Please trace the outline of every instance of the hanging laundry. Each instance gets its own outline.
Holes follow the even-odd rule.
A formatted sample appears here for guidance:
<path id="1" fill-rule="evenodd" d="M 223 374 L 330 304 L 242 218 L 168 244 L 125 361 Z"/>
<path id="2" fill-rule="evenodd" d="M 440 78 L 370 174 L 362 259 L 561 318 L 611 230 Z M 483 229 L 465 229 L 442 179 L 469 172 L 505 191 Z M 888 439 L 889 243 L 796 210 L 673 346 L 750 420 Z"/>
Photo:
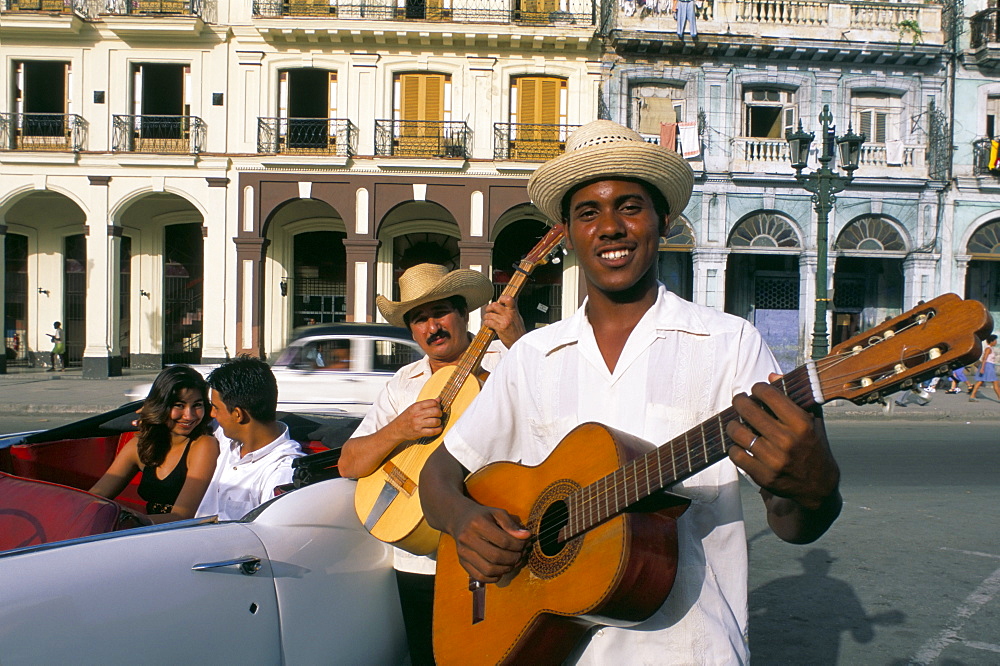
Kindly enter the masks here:
<path id="1" fill-rule="evenodd" d="M 903 165 L 904 157 L 904 146 L 903 141 L 899 140 L 886 141 L 886 164 L 892 166 L 899 166 Z"/>
<path id="2" fill-rule="evenodd" d="M 698 135 L 698 128 L 696 120 L 687 122 L 678 123 L 678 136 L 680 141 L 681 153 L 684 158 L 689 159 L 696 157 L 700 154 L 700 143 Z"/>
<path id="3" fill-rule="evenodd" d="M 676 151 L 677 127 L 677 123 L 671 123 L 661 123 L 659 137 L 660 135 L 660 141 L 659 145 L 673 151 Z"/>
<path id="4" fill-rule="evenodd" d="M 1000 143 L 996 140 L 991 140 L 990 147 L 990 153 L 988 167 L 991 170 L 997 170 L 1000 166 Z"/>

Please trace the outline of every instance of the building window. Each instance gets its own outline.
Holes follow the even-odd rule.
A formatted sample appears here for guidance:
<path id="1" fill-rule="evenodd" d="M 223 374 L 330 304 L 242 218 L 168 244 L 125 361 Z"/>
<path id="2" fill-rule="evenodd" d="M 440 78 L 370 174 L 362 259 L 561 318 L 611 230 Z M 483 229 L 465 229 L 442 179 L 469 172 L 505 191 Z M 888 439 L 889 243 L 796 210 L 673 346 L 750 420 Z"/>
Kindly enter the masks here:
<path id="1" fill-rule="evenodd" d="M 513 128 L 510 154 L 514 160 L 547 160 L 563 152 L 567 132 L 568 90 L 566 80 L 554 77 L 525 76 L 512 79 L 510 117 Z"/>
<path id="2" fill-rule="evenodd" d="M 645 84 L 632 87 L 630 94 L 629 111 L 629 126 L 642 134 L 660 137 L 661 124 L 685 122 L 685 87 L 657 84 Z"/>
<path id="3" fill-rule="evenodd" d="M 986 127 L 985 136 L 989 138 L 995 138 L 1000 132 L 1000 95 L 991 95 L 987 97 L 986 110 Z"/>
<path id="4" fill-rule="evenodd" d="M 853 250 L 875 252 L 887 251 L 902 252 L 906 250 L 905 240 L 891 223 L 877 216 L 866 216 L 852 222 L 845 227 L 834 245 L 834 249 L 838 251 L 849 251 Z"/>
<path id="5" fill-rule="evenodd" d="M 800 248 L 798 237 L 791 224 L 780 215 L 769 213 L 758 213 L 742 221 L 733 231 L 730 238 L 730 247 L 735 249 L 744 248 Z"/>
<path id="6" fill-rule="evenodd" d="M 873 144 L 884 144 L 901 139 L 902 135 L 902 101 L 900 97 L 876 93 L 863 93 L 853 95 L 852 100 L 853 116 L 852 120 L 856 132 L 866 135 L 866 143 Z"/>
<path id="7" fill-rule="evenodd" d="M 784 140 L 786 133 L 794 130 L 796 115 L 794 92 L 785 90 L 762 88 L 754 88 L 744 90 L 745 123 L 743 136 L 755 138 Z"/>
<path id="8" fill-rule="evenodd" d="M 451 88 L 450 76 L 436 73 L 407 73 L 396 75 L 394 83 L 394 119 L 402 121 L 442 122 L 451 120 L 451 110 L 450 106 Z"/>

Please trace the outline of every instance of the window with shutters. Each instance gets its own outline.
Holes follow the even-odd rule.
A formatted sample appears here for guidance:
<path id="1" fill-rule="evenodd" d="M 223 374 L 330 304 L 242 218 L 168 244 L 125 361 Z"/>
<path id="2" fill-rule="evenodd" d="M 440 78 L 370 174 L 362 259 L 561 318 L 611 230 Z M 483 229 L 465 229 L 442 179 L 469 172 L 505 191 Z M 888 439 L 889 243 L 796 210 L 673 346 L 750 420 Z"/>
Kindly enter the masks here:
<path id="1" fill-rule="evenodd" d="M 749 88 L 744 90 L 744 102 L 745 114 L 744 137 L 784 140 L 788 131 L 794 131 L 796 116 L 795 93 L 791 91 L 771 88 Z"/>
<path id="2" fill-rule="evenodd" d="M 996 138 L 1000 132 L 1000 95 L 991 95 L 987 97 L 986 110 L 986 127 L 985 136 L 989 138 Z"/>
<path id="3" fill-rule="evenodd" d="M 525 76 L 513 79 L 511 91 L 511 122 L 514 126 L 512 137 L 511 156 L 517 160 L 546 160 L 559 154 L 564 150 L 567 128 L 568 89 L 565 78 Z"/>
<path id="4" fill-rule="evenodd" d="M 394 155 L 422 157 L 443 154 L 446 123 L 451 120 L 450 98 L 451 94 L 451 81 L 448 75 L 436 73 L 405 73 L 396 75 L 394 83 Z"/>
<path id="5" fill-rule="evenodd" d="M 644 135 L 659 136 L 661 131 L 661 124 L 685 122 L 685 89 L 683 85 L 678 86 L 662 84 L 643 84 L 631 87 L 629 109 L 629 126 Z"/>
<path id="6" fill-rule="evenodd" d="M 69 133 L 71 129 L 67 114 L 71 113 L 70 90 L 71 69 L 69 62 L 49 61 L 14 61 L 14 108 L 18 116 L 14 133 L 17 139 L 17 148 L 28 150 L 60 150 L 68 148 L 71 142 Z"/>
<path id="7" fill-rule="evenodd" d="M 337 83 L 337 72 L 316 68 L 301 68 L 279 71 L 278 109 L 279 127 L 279 148 L 282 152 L 301 153 L 326 153 L 336 146 L 337 134 L 332 122 L 336 117 Z"/>
<path id="8" fill-rule="evenodd" d="M 193 96 L 191 66 L 171 63 L 140 63 L 132 66 L 132 106 L 135 119 L 132 130 L 133 136 L 133 150 L 140 152 L 165 152 L 180 153 L 189 152 L 191 139 L 190 102 Z"/>
<path id="9" fill-rule="evenodd" d="M 889 142 L 898 141 L 902 135 L 901 129 L 902 115 L 902 101 L 900 97 L 881 93 L 855 93 L 852 98 L 853 116 L 852 120 L 855 132 L 866 135 L 866 144 L 873 145 L 883 145 Z"/>

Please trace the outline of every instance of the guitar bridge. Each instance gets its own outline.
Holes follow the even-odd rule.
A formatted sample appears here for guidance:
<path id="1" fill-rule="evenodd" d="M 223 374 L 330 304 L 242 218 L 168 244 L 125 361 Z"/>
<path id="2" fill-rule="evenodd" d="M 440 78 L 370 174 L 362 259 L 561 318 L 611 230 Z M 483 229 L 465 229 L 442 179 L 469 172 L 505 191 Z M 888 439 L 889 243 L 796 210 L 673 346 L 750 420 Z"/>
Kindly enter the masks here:
<path id="1" fill-rule="evenodd" d="M 382 469 L 387 474 L 387 482 L 400 491 L 408 496 L 412 496 L 417 491 L 417 485 L 405 472 L 390 461 L 385 464 Z"/>

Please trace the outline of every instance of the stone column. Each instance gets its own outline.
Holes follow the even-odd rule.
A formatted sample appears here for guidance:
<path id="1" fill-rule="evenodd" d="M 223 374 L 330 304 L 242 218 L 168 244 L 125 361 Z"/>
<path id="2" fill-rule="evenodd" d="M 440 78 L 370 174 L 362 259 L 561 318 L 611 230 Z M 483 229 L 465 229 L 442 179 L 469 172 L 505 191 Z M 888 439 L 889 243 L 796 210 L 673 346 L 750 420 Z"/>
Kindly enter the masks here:
<path id="1" fill-rule="evenodd" d="M 481 240 L 459 241 L 458 246 L 460 250 L 460 267 L 477 271 L 483 273 L 492 281 L 491 269 L 492 265 L 492 254 L 493 242 Z M 482 323 L 481 309 L 470 313 L 469 328 L 472 333 L 477 333 Z"/>
<path id="2" fill-rule="evenodd" d="M 111 177 L 90 177 L 91 189 L 91 203 L 86 234 L 87 267 L 85 348 L 82 361 L 83 377 L 90 379 L 102 379 L 121 375 L 121 363 L 119 343 L 119 300 L 121 228 L 108 223 L 108 185 Z"/>
<path id="3" fill-rule="evenodd" d="M 263 315 L 263 287 L 264 265 L 268 240 L 260 237 L 239 237 L 232 239 L 236 246 L 236 346 L 237 354 L 247 354 L 264 358 L 263 339 L 261 332 L 261 323 Z"/>
<path id="4" fill-rule="evenodd" d="M 816 313 L 816 303 L 817 283 L 816 278 L 818 259 L 816 250 L 802 251 L 799 257 L 799 309 L 800 315 L 799 322 L 800 332 L 799 330 L 800 347 L 805 359 L 811 358 L 812 339 L 813 329 Z M 827 307 L 827 330 L 831 330 L 832 307 Z M 828 266 L 835 266 L 835 261 L 828 262 Z M 832 294 L 829 283 L 827 293 Z"/>
<path id="5" fill-rule="evenodd" d="M 904 284 L 904 296 L 903 311 L 908 310 L 916 306 L 919 301 L 928 301 L 936 296 L 934 282 L 936 268 L 938 261 L 937 255 L 911 254 L 903 260 Z"/>
<path id="6" fill-rule="evenodd" d="M 203 290 L 202 321 L 202 364 L 220 364 L 228 360 L 229 355 L 225 339 L 227 324 L 225 305 L 227 301 L 226 259 L 227 199 L 229 178 L 206 178 L 208 186 L 207 195 L 207 207 L 210 218 L 204 221 L 205 236 L 203 246 L 204 286 Z"/>
<path id="7" fill-rule="evenodd" d="M 375 308 L 374 303 L 375 295 L 377 255 L 380 242 L 375 239 L 363 238 L 365 239 L 345 239 L 347 278 L 347 321 L 375 322 Z"/>
<path id="8" fill-rule="evenodd" d="M 694 283 L 693 296 L 694 302 L 723 311 L 725 307 L 725 296 L 726 270 L 729 248 L 695 248 L 692 252 L 693 273 Z"/>
<path id="9" fill-rule="evenodd" d="M 971 255 L 963 254 L 954 256 L 955 268 L 952 283 L 953 286 L 952 291 L 963 298 L 967 298 L 966 289 L 965 289 L 968 264 L 971 259 Z"/>

